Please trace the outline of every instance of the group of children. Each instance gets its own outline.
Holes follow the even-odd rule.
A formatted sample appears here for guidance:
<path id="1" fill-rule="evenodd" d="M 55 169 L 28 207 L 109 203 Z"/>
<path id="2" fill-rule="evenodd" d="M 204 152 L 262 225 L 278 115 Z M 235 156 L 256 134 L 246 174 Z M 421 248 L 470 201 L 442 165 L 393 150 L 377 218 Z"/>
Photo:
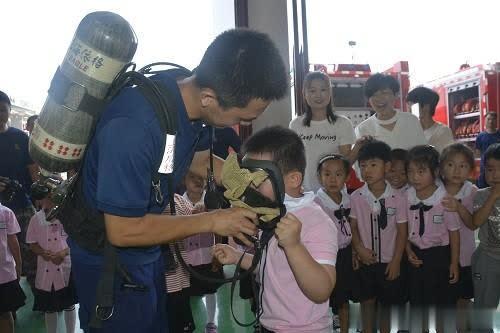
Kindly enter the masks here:
<path id="1" fill-rule="evenodd" d="M 76 319 L 75 305 L 77 301 L 76 293 L 71 278 L 71 264 L 68 246 L 66 242 L 67 236 L 59 220 L 47 221 L 46 216 L 47 212 L 54 206 L 49 198 L 42 200 L 42 209 L 31 218 L 26 235 L 26 241 L 38 258 L 35 285 L 33 290 L 34 298 L 33 311 L 44 313 L 47 333 L 57 333 L 58 316 L 62 314 L 65 325 L 65 332 L 74 332 Z M 20 278 L 21 258 L 17 236 L 20 231 L 19 225 L 13 212 L 8 208 L 0 204 L 0 244 L 1 248 L 0 269 L 0 332 L 14 332 L 14 319 L 16 311 L 25 304 L 26 297 L 19 283 Z"/>
<path id="2" fill-rule="evenodd" d="M 375 140 L 368 142 L 359 150 L 358 161 L 364 185 L 349 195 L 344 187 L 350 171 L 350 162 L 340 155 L 328 155 L 321 158 L 317 166 L 318 179 L 323 187 L 316 193 L 300 191 L 304 169 L 304 148 L 296 133 L 279 127 L 270 127 L 255 133 L 245 144 L 243 150 L 247 157 L 274 161 L 282 171 L 286 192 L 285 203 L 288 213 L 278 224 L 266 254 L 265 271 L 260 267 L 258 280 L 263 288 L 261 325 L 263 332 L 332 332 L 327 300 L 339 313 L 342 332 L 349 332 L 349 301 L 361 302 L 362 332 L 391 331 L 391 307 L 395 314 L 409 301 L 411 309 L 410 327 L 400 322 L 399 328 L 416 332 L 429 330 L 429 309 L 436 309 L 436 331 L 441 332 L 470 330 L 471 299 L 475 296 L 478 309 L 495 309 L 498 304 L 498 285 L 493 282 L 498 273 L 498 246 L 492 250 L 491 242 L 498 242 L 500 231 L 491 229 L 500 225 L 496 202 L 500 194 L 500 145 L 492 146 L 486 155 L 490 188 L 483 194 L 468 180 L 474 167 L 474 156 L 470 148 L 460 143 L 449 144 L 440 155 L 433 146 L 421 145 L 406 151 L 399 149 L 393 150 L 385 143 Z M 227 245 L 215 245 L 214 254 L 222 264 L 236 264 L 244 253 Z M 474 228 L 482 229 L 484 243 L 475 251 Z M 274 200 L 269 184 L 264 183 L 256 189 Z M 245 254 L 240 266 L 247 269 L 251 263 L 251 255 Z M 477 268 L 473 262 L 483 262 L 484 253 L 488 254 L 488 262 Z M 495 266 L 496 273 L 486 267 L 492 260 Z M 478 296 L 478 284 L 482 294 Z"/>
<path id="3" fill-rule="evenodd" d="M 350 161 L 338 154 L 323 156 L 316 167 L 321 189 L 316 193 L 301 191 L 306 162 L 304 146 L 299 136 L 289 129 L 276 126 L 263 129 L 249 138 L 242 149 L 247 158 L 273 161 L 282 173 L 285 190 L 285 204 L 288 213 L 278 223 L 265 253 L 265 265 L 259 265 L 257 274 L 262 290 L 262 314 L 260 318 L 261 332 L 332 332 L 329 306 L 335 307 L 340 316 L 341 332 L 349 332 L 349 301 L 361 302 L 363 332 L 370 332 L 378 328 L 382 332 L 391 332 L 391 307 L 400 307 L 409 301 L 412 315 L 422 314 L 411 325 L 411 331 L 427 330 L 428 321 L 427 309 L 436 308 L 436 329 L 441 332 L 447 332 L 446 324 L 465 332 L 468 328 L 468 310 L 472 297 L 481 309 L 495 309 L 499 301 L 500 211 L 500 145 L 493 145 L 485 155 L 486 178 L 491 187 L 480 191 L 468 180 L 474 167 L 474 155 L 468 147 L 459 143 L 450 144 L 440 154 L 430 145 L 417 146 L 407 151 L 399 149 L 391 150 L 387 144 L 374 140 L 365 143 L 358 153 L 359 168 L 364 185 L 349 195 L 344 187 L 350 171 Z M 31 219 L 26 240 L 38 257 L 34 310 L 45 312 L 47 332 L 56 332 L 58 313 L 63 311 L 68 332 L 74 331 L 76 297 L 71 283 L 69 253 L 63 228 L 58 221 L 46 221 L 45 213 L 51 207 L 48 199 L 43 208 Z M 25 297 L 19 284 L 20 255 L 16 235 L 20 231 L 14 215 L 7 207 L 0 206 L 0 244 L 4 254 L 0 273 L 0 332 L 13 331 L 12 313 L 24 304 Z M 182 317 L 189 310 L 189 297 L 194 292 L 184 293 L 189 285 L 201 286 L 184 271 L 172 278 L 172 271 L 165 274 L 170 294 L 169 311 L 180 325 L 174 331 L 193 331 L 192 316 Z M 197 266 L 201 273 L 220 277 L 223 272 L 212 263 L 213 235 L 200 235 L 180 242 L 184 259 Z M 188 175 L 185 182 L 187 190 L 184 196 L 176 195 L 177 213 L 190 214 L 202 209 L 203 181 Z M 225 244 L 216 244 L 213 249 L 213 256 L 222 264 L 236 264 L 242 255 L 241 268 L 251 267 L 252 255 Z M 265 181 L 256 188 L 263 195 L 274 201 L 277 195 L 270 181 Z M 205 331 L 215 332 L 214 317 L 215 301 L 209 297 L 206 301 L 210 319 Z M 218 286 L 203 285 L 196 295 L 213 294 Z M 458 322 L 443 319 L 456 310 L 461 311 Z M 474 229 L 479 228 L 480 247 L 475 249 Z"/>

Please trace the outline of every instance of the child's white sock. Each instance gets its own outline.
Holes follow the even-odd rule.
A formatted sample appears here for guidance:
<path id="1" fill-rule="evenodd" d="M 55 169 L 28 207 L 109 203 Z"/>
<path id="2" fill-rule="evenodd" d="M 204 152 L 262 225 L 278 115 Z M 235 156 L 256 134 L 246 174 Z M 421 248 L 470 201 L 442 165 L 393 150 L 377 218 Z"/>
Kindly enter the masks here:
<path id="1" fill-rule="evenodd" d="M 208 294 L 205 296 L 206 300 L 207 316 L 207 322 L 210 323 L 210 322 L 214 323 L 215 321 L 216 301 L 216 295 L 215 293 L 213 294 Z"/>
<path id="2" fill-rule="evenodd" d="M 45 315 L 45 322 L 47 333 L 57 333 L 57 325 L 58 313 L 56 312 L 46 312 Z"/>
<path id="3" fill-rule="evenodd" d="M 75 329 L 76 319 L 76 313 L 74 305 L 72 308 L 64 310 L 64 316 L 66 329 L 66 333 L 74 333 Z"/>

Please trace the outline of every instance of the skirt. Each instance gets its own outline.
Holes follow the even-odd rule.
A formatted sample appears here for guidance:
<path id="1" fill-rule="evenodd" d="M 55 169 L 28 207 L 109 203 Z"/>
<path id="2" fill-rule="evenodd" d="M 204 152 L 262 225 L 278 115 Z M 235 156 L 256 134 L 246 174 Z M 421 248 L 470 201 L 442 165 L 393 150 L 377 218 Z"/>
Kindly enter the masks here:
<path id="1" fill-rule="evenodd" d="M 19 284 L 17 279 L 0 285 L 0 314 L 8 312 L 13 312 L 25 305 L 25 301 L 26 297 L 22 289 Z"/>
<path id="2" fill-rule="evenodd" d="M 56 291 L 52 288 L 50 292 L 45 291 L 35 288 L 34 291 L 34 300 L 33 311 L 50 312 L 60 312 L 70 308 L 74 305 L 78 303 L 76 292 L 72 279 L 70 279 L 68 286 Z"/>

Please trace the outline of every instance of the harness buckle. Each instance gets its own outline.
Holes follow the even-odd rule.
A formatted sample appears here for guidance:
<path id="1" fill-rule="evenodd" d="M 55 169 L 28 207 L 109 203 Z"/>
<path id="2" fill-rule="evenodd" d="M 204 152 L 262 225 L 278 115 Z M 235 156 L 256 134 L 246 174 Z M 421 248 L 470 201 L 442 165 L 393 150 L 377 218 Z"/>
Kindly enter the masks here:
<path id="1" fill-rule="evenodd" d="M 114 306 L 109 307 L 105 307 L 98 305 L 97 304 L 95 310 L 96 318 L 99 319 L 101 321 L 105 321 L 109 319 L 113 316 L 114 310 Z"/>

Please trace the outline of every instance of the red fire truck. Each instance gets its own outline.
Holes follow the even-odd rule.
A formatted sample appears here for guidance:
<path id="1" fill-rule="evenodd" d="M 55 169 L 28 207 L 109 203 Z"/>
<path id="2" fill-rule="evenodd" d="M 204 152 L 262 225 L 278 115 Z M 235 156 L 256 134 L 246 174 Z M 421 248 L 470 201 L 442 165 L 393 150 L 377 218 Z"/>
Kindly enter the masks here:
<path id="1" fill-rule="evenodd" d="M 330 79 L 335 112 L 345 116 L 350 119 L 354 127 L 372 115 L 373 112 L 364 93 L 364 86 L 369 77 L 373 74 L 368 64 L 349 64 L 325 65 L 316 64 L 311 67 L 316 71 L 321 71 L 327 73 Z M 400 83 L 400 91 L 399 98 L 396 100 L 394 108 L 405 112 L 409 111 L 407 107 L 406 98 L 410 86 L 408 61 L 399 61 L 390 68 L 382 72 L 392 76 Z M 349 190 L 353 190 L 357 188 L 362 184 L 355 176 L 353 171 L 347 185 Z"/>
<path id="2" fill-rule="evenodd" d="M 500 113 L 500 62 L 493 64 L 472 66 L 462 65 L 459 71 L 450 75 L 425 83 L 424 86 L 432 89 L 438 93 L 440 98 L 439 102 L 436 108 L 434 119 L 450 127 L 455 137 L 456 141 L 465 143 L 474 149 L 476 138 L 479 132 L 485 130 L 485 116 L 488 111 Z M 479 159 L 477 159 L 475 176 L 479 175 Z"/>
<path id="3" fill-rule="evenodd" d="M 500 86 L 499 84 L 500 62 L 492 65 L 479 65 L 472 67 L 465 65 L 461 66 L 460 71 L 429 82 L 423 85 L 432 89 L 438 93 L 440 97 L 434 118 L 435 120 L 447 125 L 451 128 L 457 141 L 473 144 L 478 133 L 484 129 L 485 123 L 484 119 L 486 112 L 491 111 L 496 112 L 500 112 Z"/>

